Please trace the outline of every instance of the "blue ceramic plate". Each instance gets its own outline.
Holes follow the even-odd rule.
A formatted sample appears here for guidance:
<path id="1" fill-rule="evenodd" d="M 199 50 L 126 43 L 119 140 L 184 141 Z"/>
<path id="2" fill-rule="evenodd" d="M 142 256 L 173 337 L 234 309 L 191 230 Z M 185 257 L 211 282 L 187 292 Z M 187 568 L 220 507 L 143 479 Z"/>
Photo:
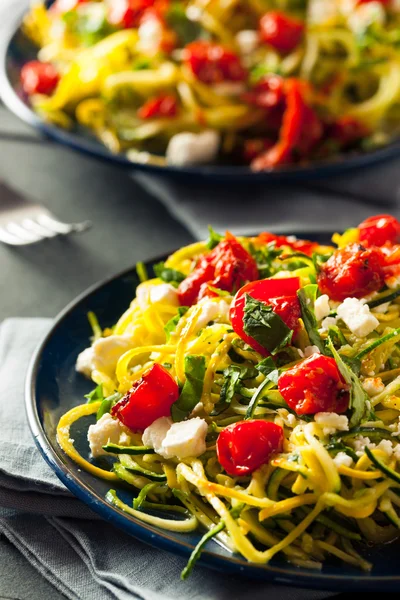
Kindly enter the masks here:
<path id="1" fill-rule="evenodd" d="M 27 0 L 23 0 L 16 9 L 14 1 L 10 6 L 11 17 L 2 13 L 2 18 L 7 19 L 8 23 L 1 22 L 2 29 L 0 33 L 0 96 L 6 106 L 20 118 L 45 134 L 63 144 L 87 154 L 131 168 L 177 177 L 197 177 L 224 181 L 285 181 L 328 176 L 335 173 L 339 173 L 377 163 L 399 155 L 400 151 L 400 141 L 397 140 L 380 149 L 364 153 L 356 153 L 339 156 L 328 162 L 313 163 L 308 166 L 298 166 L 254 173 L 247 167 L 218 165 L 186 167 L 156 166 L 134 163 L 121 154 L 113 154 L 109 150 L 87 131 L 77 126 L 74 131 L 67 131 L 43 121 L 31 108 L 27 99 L 22 93 L 19 81 L 19 76 L 22 66 L 30 60 L 36 58 L 37 50 L 21 31 L 21 19 L 28 5 Z"/>
<path id="2" fill-rule="evenodd" d="M 90 289 L 71 304 L 60 314 L 50 332 L 40 346 L 31 363 L 26 385 L 26 405 L 29 424 L 38 447 L 46 461 L 69 490 L 105 519 L 135 537 L 156 547 L 188 557 L 202 533 L 179 534 L 165 531 L 143 523 L 108 504 L 104 498 L 110 484 L 83 471 L 60 449 L 56 441 L 56 427 L 60 417 L 72 407 L 82 403 L 83 396 L 93 388 L 93 384 L 75 371 L 74 366 L 78 353 L 88 346 L 91 333 L 86 316 L 88 311 L 94 311 L 103 327 L 113 325 L 124 310 L 129 306 L 139 282 L 134 267 Z M 200 561 L 203 565 L 229 573 L 242 574 L 249 578 L 268 580 L 302 587 L 334 590 L 381 591 L 392 592 L 400 590 L 400 573 L 398 565 L 399 545 L 394 544 L 372 548 L 362 548 L 362 552 L 375 566 L 369 575 L 338 562 L 326 563 L 322 571 L 318 572 L 292 566 L 282 558 L 276 558 L 268 565 L 250 564 L 238 555 L 232 555 L 211 540 L 202 554 Z M 89 450 L 86 438 L 87 428 L 90 418 L 80 420 L 72 430 L 72 435 L 80 452 L 85 458 L 89 458 Z M 132 501 L 132 495 L 121 486 L 119 493 L 126 502 Z M 329 241 L 325 234 L 318 237 L 311 235 L 309 237 L 325 244 Z M 146 264 L 149 270 L 159 259 Z"/>

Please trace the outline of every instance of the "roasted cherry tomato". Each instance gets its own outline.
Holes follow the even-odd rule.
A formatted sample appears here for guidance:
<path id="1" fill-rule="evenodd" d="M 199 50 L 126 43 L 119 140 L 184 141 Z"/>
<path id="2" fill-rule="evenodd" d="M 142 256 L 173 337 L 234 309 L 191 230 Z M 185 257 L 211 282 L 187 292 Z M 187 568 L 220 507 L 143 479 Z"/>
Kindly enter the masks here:
<path id="1" fill-rule="evenodd" d="M 361 242 L 369 245 L 382 246 L 387 243 L 392 244 L 396 244 L 400 243 L 400 223 L 394 216 L 383 214 L 370 217 L 363 221 L 358 227 L 360 234 L 360 240 Z"/>
<path id="2" fill-rule="evenodd" d="M 248 92 L 244 93 L 242 97 L 244 101 L 260 108 L 270 109 L 282 104 L 285 100 L 284 83 L 283 78 L 277 75 L 270 75 L 263 78 Z"/>
<path id="3" fill-rule="evenodd" d="M 229 475 L 238 476 L 245 476 L 250 474 L 264 464 L 268 463 L 272 454 L 282 451 L 284 435 L 283 430 L 280 426 L 268 421 L 260 420 L 248 420 L 232 424 L 223 429 L 217 440 L 216 448 L 218 460 L 221 465 Z"/>
<path id="4" fill-rule="evenodd" d="M 21 71 L 21 81 L 23 89 L 28 95 L 37 94 L 51 95 L 57 86 L 59 79 L 59 75 L 55 67 L 50 63 L 46 63 L 38 61 L 31 61 L 24 65 Z"/>
<path id="5" fill-rule="evenodd" d="M 179 286 L 178 294 L 181 305 L 190 306 L 203 297 L 209 295 L 214 296 L 208 285 L 233 293 L 242 285 L 257 278 L 258 272 L 255 260 L 243 247 L 232 234 L 228 232 L 225 239 L 214 248 L 210 254 L 200 257 L 195 269 Z"/>
<path id="6" fill-rule="evenodd" d="M 248 344 L 262 355 L 266 356 L 270 353 L 254 339 L 244 331 L 244 311 L 246 298 L 246 294 L 272 307 L 273 311 L 286 323 L 286 325 L 296 333 L 299 326 L 299 319 L 301 315 L 300 305 L 297 296 L 297 291 L 301 285 L 298 277 L 293 278 L 277 279 L 268 279 L 251 282 L 241 288 L 236 295 L 230 309 L 230 318 L 234 331 Z"/>
<path id="7" fill-rule="evenodd" d="M 173 117 L 177 115 L 178 107 L 176 97 L 172 95 L 163 95 L 149 99 L 138 111 L 139 118 L 144 119 L 163 117 Z"/>
<path id="8" fill-rule="evenodd" d="M 304 23 L 279 11 L 272 11 L 267 13 L 260 19 L 259 28 L 261 40 L 271 46 L 279 52 L 284 53 L 292 52 L 300 43 L 302 39 L 304 30 Z"/>
<path id="9" fill-rule="evenodd" d="M 383 257 L 379 249 L 375 248 L 366 248 L 359 244 L 351 244 L 343 248 L 336 250 L 326 263 L 321 266 L 318 276 L 318 284 L 322 294 L 327 294 L 332 300 L 341 301 L 348 297 L 353 297 L 360 298 L 380 289 L 384 283 L 384 272 L 382 267 Z"/>
<path id="10" fill-rule="evenodd" d="M 287 246 L 298 252 L 301 252 L 308 255 L 308 256 L 312 256 L 313 253 L 318 246 L 318 243 L 307 240 L 289 238 L 285 236 L 280 235 L 276 235 L 268 232 L 264 232 L 258 235 L 258 240 L 261 242 L 267 244 L 274 242 L 276 247 L 278 248 L 283 246 Z"/>
<path id="11" fill-rule="evenodd" d="M 246 71 L 241 64 L 239 57 L 230 50 L 222 45 L 202 40 L 198 40 L 187 45 L 184 50 L 184 62 L 190 69 L 196 78 L 207 84 L 214 84 L 226 81 L 242 81 L 246 79 L 247 75 Z"/>
<path id="12" fill-rule="evenodd" d="M 289 407 L 299 415 L 308 414 L 314 414 L 320 412 L 329 412 L 342 413 L 347 410 L 349 403 L 349 387 L 343 379 L 334 358 L 318 354 L 313 354 L 302 362 L 283 373 L 278 379 L 278 389 Z"/>
<path id="13" fill-rule="evenodd" d="M 127 393 L 112 409 L 111 414 L 119 419 L 124 425 L 133 430 L 142 431 L 152 424 L 157 418 L 169 416 L 172 404 L 179 398 L 179 388 L 174 379 L 165 368 L 156 363 L 149 369 L 143 375 L 132 387 Z"/>
<path id="14" fill-rule="evenodd" d="M 388 5 L 393 0 L 357 0 L 356 3 L 357 5 L 364 4 L 365 4 L 376 1 L 381 4 L 384 5 Z"/>

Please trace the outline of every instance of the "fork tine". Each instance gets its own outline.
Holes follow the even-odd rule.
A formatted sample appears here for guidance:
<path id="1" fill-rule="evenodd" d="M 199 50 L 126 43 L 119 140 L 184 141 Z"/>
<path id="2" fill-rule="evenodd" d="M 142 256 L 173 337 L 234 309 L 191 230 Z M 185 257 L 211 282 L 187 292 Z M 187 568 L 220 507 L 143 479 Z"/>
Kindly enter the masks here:
<path id="1" fill-rule="evenodd" d="M 37 234 L 27 230 L 21 225 L 15 222 L 10 222 L 5 226 L 6 231 L 16 237 L 21 239 L 26 243 L 32 243 L 43 239 L 43 236 Z"/>
<path id="2" fill-rule="evenodd" d="M 12 235 L 2 228 L 0 228 L 0 241 L 6 244 L 11 245 L 17 246 L 22 245 L 26 245 L 31 242 L 27 242 L 17 237 Z"/>
<path id="3" fill-rule="evenodd" d="M 53 218 L 47 214 L 40 214 L 37 218 L 38 223 L 51 230 L 60 234 L 67 234 L 73 232 L 82 232 L 91 227 L 91 221 L 86 221 L 81 223 L 75 224 L 67 224 Z"/>
<path id="4" fill-rule="evenodd" d="M 31 232 L 35 233 L 43 238 L 50 238 L 54 237 L 59 234 L 54 231 L 47 228 L 41 225 L 34 220 L 30 219 L 24 219 L 21 224 L 24 228 Z"/>

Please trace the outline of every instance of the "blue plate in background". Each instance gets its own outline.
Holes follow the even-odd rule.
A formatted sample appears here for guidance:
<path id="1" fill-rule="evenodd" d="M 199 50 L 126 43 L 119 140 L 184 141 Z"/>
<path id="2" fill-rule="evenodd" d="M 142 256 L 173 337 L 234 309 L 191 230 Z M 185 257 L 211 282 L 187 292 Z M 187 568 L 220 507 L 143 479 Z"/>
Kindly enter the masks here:
<path id="1" fill-rule="evenodd" d="M 200 538 L 201 532 L 180 534 L 166 531 L 144 523 L 108 504 L 103 498 L 111 485 L 80 469 L 59 447 L 56 440 L 56 428 L 60 417 L 72 407 L 82 403 L 84 395 L 93 388 L 93 384 L 75 371 L 75 363 L 78 353 L 88 346 L 91 332 L 87 319 L 87 311 L 94 311 L 103 327 L 113 325 L 130 304 L 139 283 L 135 267 L 91 288 L 72 303 L 57 318 L 55 323 L 35 354 L 29 370 L 26 388 L 26 405 L 29 424 L 38 447 L 46 461 L 69 490 L 105 519 L 129 534 L 156 547 L 187 557 Z M 326 562 L 321 573 L 293 566 L 278 555 L 269 565 L 250 564 L 238 555 L 232 555 L 212 540 L 201 555 L 200 564 L 228 573 L 241 574 L 249 578 L 267 580 L 299 587 L 326 589 L 332 591 L 367 591 L 394 592 L 400 590 L 399 543 L 372 548 L 362 547 L 362 554 L 374 564 L 372 573 L 364 573 L 339 561 Z M 86 435 L 89 418 L 80 420 L 73 428 L 72 435 L 79 450 L 85 458 L 89 458 L 89 451 Z M 320 236 L 301 234 L 322 243 L 329 243 L 329 236 L 322 234 Z M 132 499 L 132 495 L 122 484 L 119 491 L 126 502 Z M 146 264 L 150 272 L 157 259 Z"/>
<path id="2" fill-rule="evenodd" d="M 296 166 L 255 173 L 246 167 L 217 165 L 185 167 L 158 166 L 134 163 L 123 154 L 113 154 L 108 149 L 86 130 L 77 126 L 74 130 L 68 131 L 44 121 L 31 109 L 28 99 L 23 95 L 20 84 L 20 72 L 23 65 L 28 61 L 36 58 L 37 49 L 24 34 L 21 29 L 22 16 L 29 6 L 28 0 L 24 0 L 16 7 L 14 2 L 9 2 L 9 15 L 2 8 L 2 18 L 0 36 L 0 96 L 6 106 L 21 119 L 50 137 L 67 146 L 98 158 L 131 168 L 174 177 L 198 177 L 204 179 L 227 181 L 242 181 L 249 182 L 272 181 L 277 182 L 324 177 L 367 166 L 398 156 L 400 152 L 400 141 L 396 140 L 381 148 L 370 152 L 341 155 L 330 161 L 311 164 L 307 166 Z"/>

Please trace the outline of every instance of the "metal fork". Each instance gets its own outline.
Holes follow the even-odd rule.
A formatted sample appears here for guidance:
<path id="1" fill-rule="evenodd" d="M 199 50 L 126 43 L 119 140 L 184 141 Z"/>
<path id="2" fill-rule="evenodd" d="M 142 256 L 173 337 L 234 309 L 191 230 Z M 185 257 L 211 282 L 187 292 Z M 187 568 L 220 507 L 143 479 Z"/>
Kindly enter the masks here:
<path id="1" fill-rule="evenodd" d="M 67 235 L 73 232 L 83 232 L 91 226 L 91 221 L 86 221 L 79 223 L 67 223 L 59 221 L 48 209 L 41 205 L 25 198 L 15 191 L 11 189 L 3 183 L 0 183 L 0 242 L 11 245 L 18 246 L 32 244 L 48 238 L 53 238 L 60 235 Z"/>

